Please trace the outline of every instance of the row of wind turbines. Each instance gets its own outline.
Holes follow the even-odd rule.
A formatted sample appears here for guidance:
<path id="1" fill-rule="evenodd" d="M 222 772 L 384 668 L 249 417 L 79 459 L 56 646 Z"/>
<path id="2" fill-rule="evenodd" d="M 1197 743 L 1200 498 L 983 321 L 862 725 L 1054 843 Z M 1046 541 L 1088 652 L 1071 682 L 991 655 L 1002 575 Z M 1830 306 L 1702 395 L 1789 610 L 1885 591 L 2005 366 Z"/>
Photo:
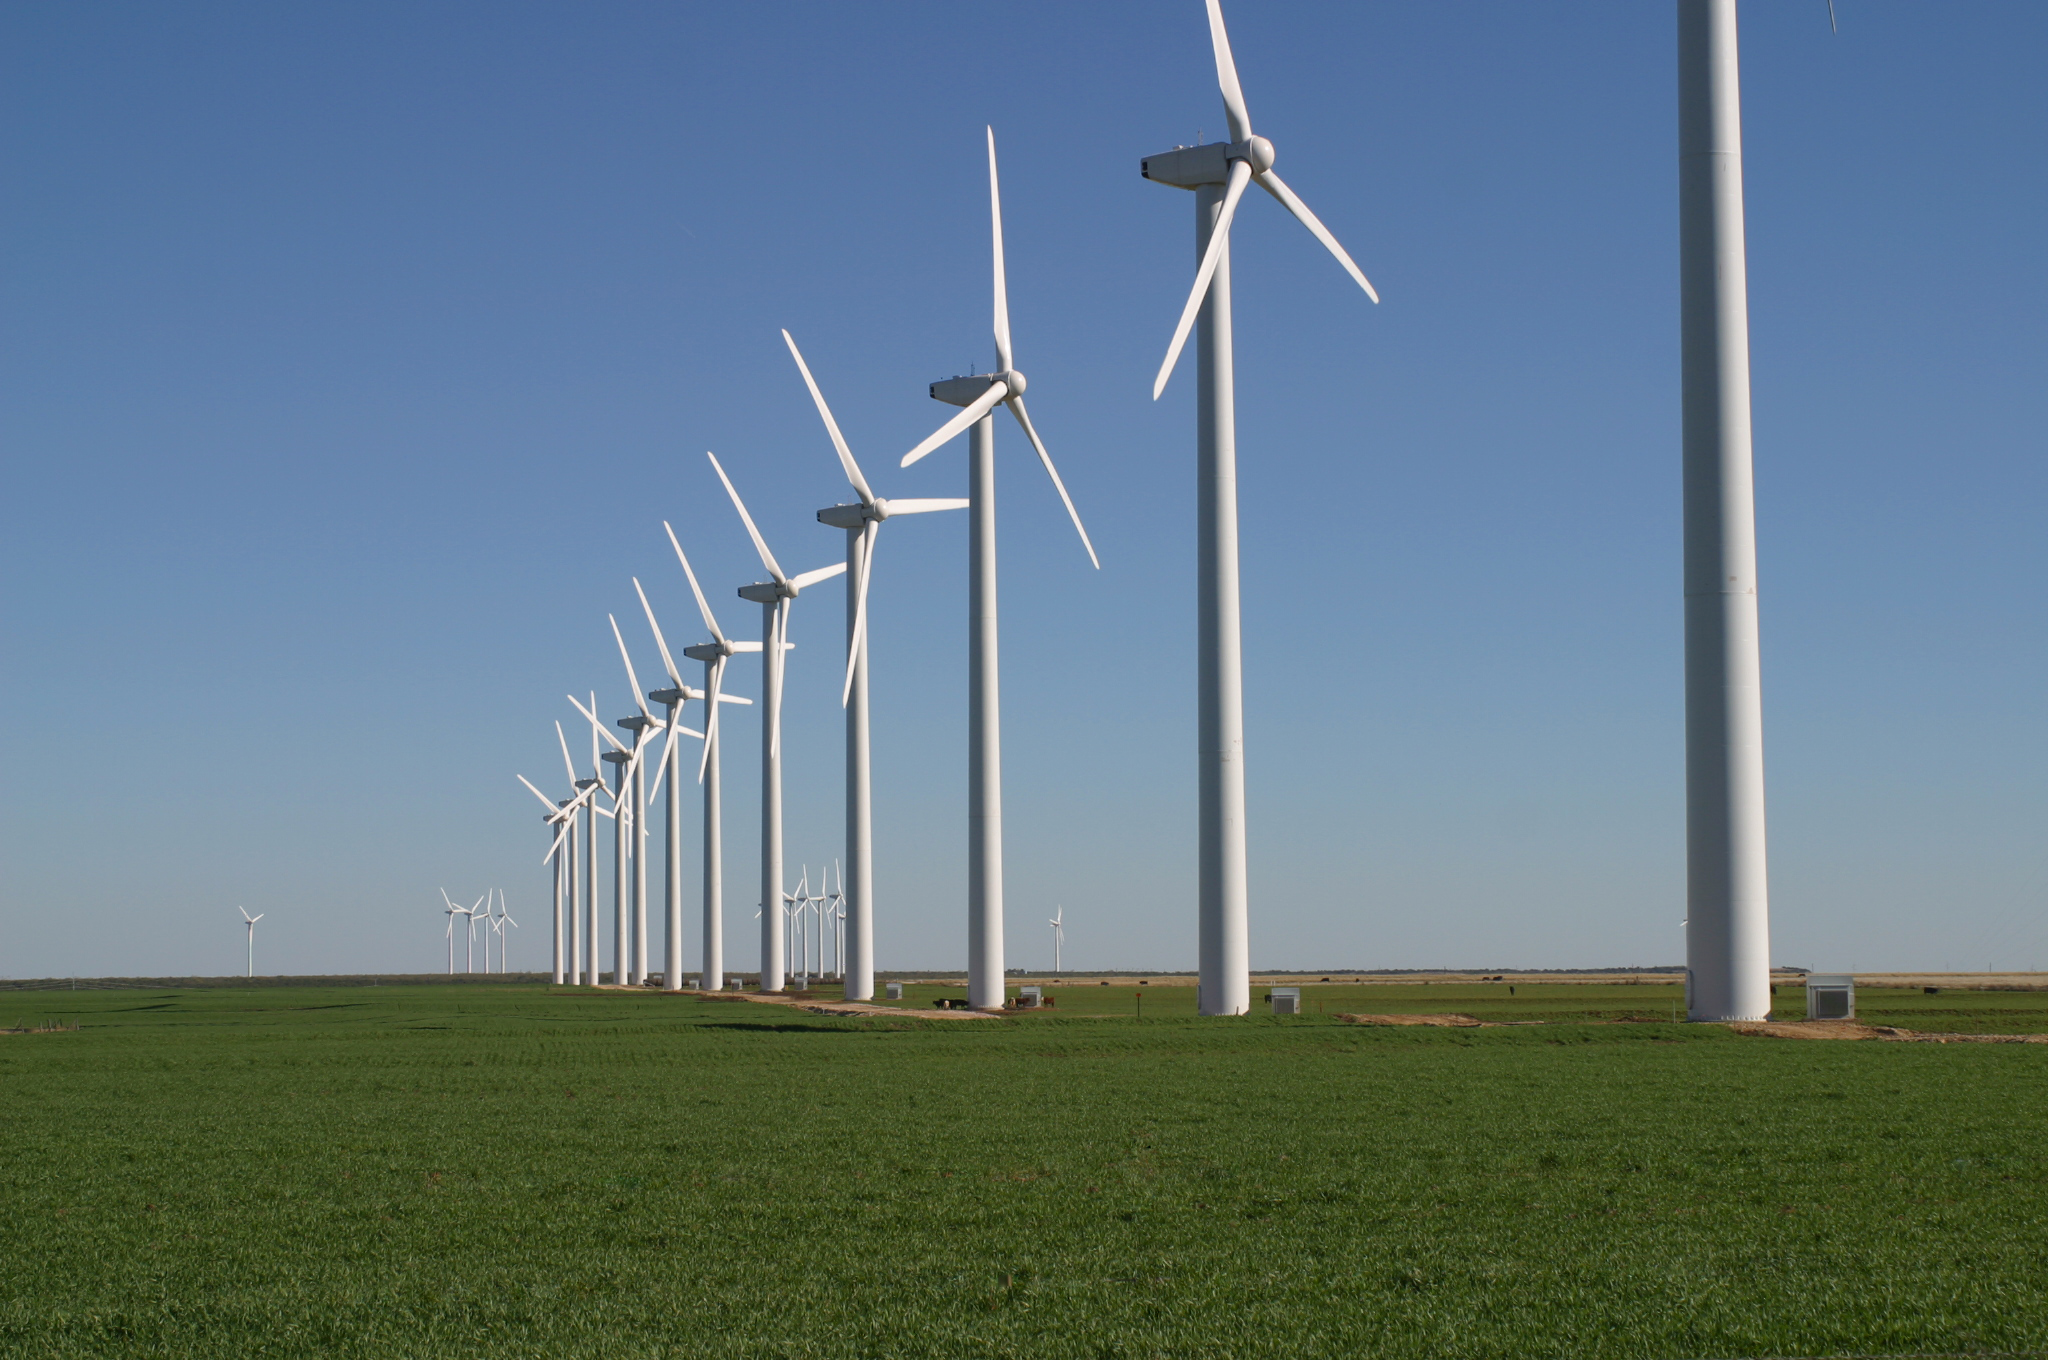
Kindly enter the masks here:
<path id="1" fill-rule="evenodd" d="M 687 685 L 637 578 L 633 582 L 669 683 L 643 694 L 616 617 L 610 622 L 635 700 L 613 736 L 590 705 L 569 698 L 591 727 L 592 765 L 580 774 L 557 722 L 569 796 L 553 799 L 519 777 L 545 806 L 553 874 L 555 982 L 597 982 L 600 929 L 597 874 L 599 820 L 612 822 L 613 980 L 649 982 L 648 802 L 666 787 L 663 986 L 683 987 L 680 737 L 700 741 L 702 987 L 725 987 L 720 769 L 723 706 L 750 702 L 725 691 L 726 665 L 741 654 L 761 654 L 760 987 L 781 991 L 788 969 L 782 832 L 781 715 L 791 613 L 802 592 L 843 574 L 847 654 L 841 695 L 845 715 L 844 982 L 848 1000 L 873 998 L 876 895 L 872 840 L 867 608 L 882 525 L 898 517 L 968 510 L 968 1005 L 986 1009 L 1003 1003 L 1004 925 L 995 484 L 995 407 L 1009 411 L 1058 492 L 1091 563 L 1101 562 L 1026 406 L 1009 324 L 995 140 L 988 132 L 995 371 L 929 383 L 930 397 L 961 409 L 898 460 L 905 468 L 968 433 L 966 499 L 885 499 L 862 471 L 795 339 L 781 333 L 856 499 L 818 510 L 817 521 L 844 533 L 843 561 L 786 574 L 718 458 L 707 455 L 769 577 L 737 589 L 762 610 L 761 641 L 739 641 L 723 631 L 673 528 L 663 524 L 709 636 L 682 653 L 703 666 L 702 686 Z M 1678 0 L 1688 748 L 1688 1010 L 1694 1019 L 1762 1018 L 1769 1008 L 1761 756 L 1735 0 Z M 1229 141 L 1173 148 L 1139 162 L 1144 179 L 1194 194 L 1196 276 L 1151 389 L 1158 400 L 1191 337 L 1196 365 L 1199 1010 L 1208 1015 L 1246 1014 L 1250 998 L 1230 231 L 1247 189 L 1255 183 L 1314 236 L 1373 303 L 1379 295 L 1341 244 L 1275 171 L 1275 143 L 1254 132 L 1218 0 L 1204 0 Z M 702 731 L 681 725 L 691 702 L 702 704 Z M 651 787 L 646 756 L 660 746 Z"/>
<path id="2" fill-rule="evenodd" d="M 492 973 L 490 951 L 491 936 L 495 934 L 499 942 L 499 973 L 509 972 L 507 929 L 518 929 L 519 923 L 508 915 L 502 889 L 491 889 L 466 909 L 450 899 L 444 887 L 441 891 L 444 901 L 444 912 L 447 917 L 448 973 L 453 976 L 455 970 L 454 933 L 457 917 L 465 918 L 466 950 L 465 972 L 475 972 L 475 944 L 478 922 L 482 921 L 484 929 L 483 973 Z M 493 915 L 494 898 L 497 911 Z"/>

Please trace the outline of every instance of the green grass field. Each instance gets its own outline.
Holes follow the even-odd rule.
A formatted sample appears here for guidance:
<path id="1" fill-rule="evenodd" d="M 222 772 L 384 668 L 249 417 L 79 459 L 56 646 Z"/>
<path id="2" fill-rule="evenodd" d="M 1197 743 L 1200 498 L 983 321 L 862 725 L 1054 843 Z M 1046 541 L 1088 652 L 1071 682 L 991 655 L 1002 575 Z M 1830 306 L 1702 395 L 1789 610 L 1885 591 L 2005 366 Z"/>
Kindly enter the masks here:
<path id="1" fill-rule="evenodd" d="M 1088 1018 L 1081 1000 L 1013 1020 L 837 1019 L 736 1002 L 468 985 L 15 995 L 4 1023 L 60 1017 L 79 1031 L 0 1036 L 1 1356 L 1107 1356 L 1722 1357 L 2044 1352 L 2048 1336 L 2048 1046 L 1818 1043 L 1736 1038 L 1713 1026 L 1571 1024 L 1480 1030 L 1358 1029 L 1327 1018 L 1337 1010 L 1442 1010 L 1560 1020 L 1669 1010 L 1657 988 L 1450 988 L 1418 998 L 1416 987 L 1317 987 L 1326 1015 L 1195 1020 L 1190 988 L 1148 988 L 1144 1017 Z M 2048 994 L 1949 994 L 1895 999 L 1917 1029 L 2040 1029 Z"/>

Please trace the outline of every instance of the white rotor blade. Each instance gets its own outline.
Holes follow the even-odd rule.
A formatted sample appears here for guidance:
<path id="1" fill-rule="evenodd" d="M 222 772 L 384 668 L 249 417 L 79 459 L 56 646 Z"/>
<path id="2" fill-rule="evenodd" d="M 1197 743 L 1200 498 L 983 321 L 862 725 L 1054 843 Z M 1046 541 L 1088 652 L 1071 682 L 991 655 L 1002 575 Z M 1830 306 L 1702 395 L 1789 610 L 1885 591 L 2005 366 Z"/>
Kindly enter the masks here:
<path id="1" fill-rule="evenodd" d="M 635 701 L 644 717 L 652 717 L 647 707 L 632 663 L 614 616 L 607 614 L 610 622 L 629 677 L 629 683 Z"/>
<path id="2" fill-rule="evenodd" d="M 1153 398 L 1157 400 L 1164 389 L 1206 297 L 1217 266 L 1227 245 L 1230 225 L 1252 171 L 1248 161 L 1231 161 L 1226 192 L 1193 286 L 1164 361 L 1155 379 Z"/>
<path id="3" fill-rule="evenodd" d="M 1379 296 L 1367 278 L 1330 232 L 1297 196 L 1271 170 L 1257 177 L 1259 184 L 1316 236 L 1376 304 L 1380 302 Z"/>
<path id="4" fill-rule="evenodd" d="M 632 579 L 654 636 L 667 673 L 673 685 L 679 690 L 685 688 L 676 666 L 642 587 L 636 578 Z"/>
<path id="5" fill-rule="evenodd" d="M 706 733 L 698 778 L 700 785 L 704 782 L 719 727 L 719 704 L 721 697 L 722 676 L 727 657 L 721 656 L 712 664 L 709 682 L 708 716 L 706 727 Z"/>
<path id="6" fill-rule="evenodd" d="M 850 693 L 864 637 L 868 589 L 872 576 L 872 558 L 878 541 L 880 521 L 870 520 L 865 523 L 857 585 L 855 619 L 849 642 L 849 655 L 842 695 L 842 708 L 846 707 L 850 701 Z"/>
<path id="7" fill-rule="evenodd" d="M 773 651 L 769 659 L 774 670 L 775 682 L 775 698 L 768 716 L 771 725 L 770 740 L 770 758 L 778 757 L 783 694 L 783 682 L 787 649 L 785 645 L 790 607 L 793 602 L 789 597 L 778 599 L 770 641 Z"/>
<path id="8" fill-rule="evenodd" d="M 707 455 L 734 504 L 750 536 L 765 567 L 773 579 L 779 584 L 787 582 L 787 578 L 773 557 L 738 493 L 716 458 L 711 452 L 707 451 Z"/>
<path id="9" fill-rule="evenodd" d="M 556 804 L 521 775 L 514 776 L 537 797 L 541 800 L 551 815 L 559 812 Z"/>
<path id="10" fill-rule="evenodd" d="M 595 715 L 593 710 L 587 709 L 572 696 L 566 696 L 575 708 L 592 723 L 594 732 L 602 734 L 605 740 L 610 742 L 615 749 L 621 751 L 629 751 L 628 747 L 610 734 Z"/>
<path id="11" fill-rule="evenodd" d="M 890 517 L 907 514 L 914 514 L 968 508 L 972 502 L 964 498 L 909 498 L 889 500 L 885 503 Z"/>
<path id="12" fill-rule="evenodd" d="M 1006 404 L 1021 426 L 1036 450 L 1045 469 L 1053 482 L 1096 569 L 1100 568 L 1099 561 L 1071 498 L 1054 466 L 1048 451 L 1032 425 L 1021 396 L 1009 398 Z"/>
<path id="13" fill-rule="evenodd" d="M 824 422 L 849 481 L 860 497 L 863 504 L 873 504 L 874 496 L 857 465 L 828 405 L 789 332 L 785 328 L 781 333 L 798 366 L 819 413 Z"/>
<path id="14" fill-rule="evenodd" d="M 263 919 L 265 913 L 259 913 L 258 915 L 252 918 L 248 918 L 251 925 Z"/>
<path id="15" fill-rule="evenodd" d="M 1012 369 L 1012 351 L 1007 302 L 1006 278 L 996 154 L 993 132 L 991 127 L 987 129 L 993 250 L 993 319 L 994 337 L 1000 372 Z"/>
<path id="16" fill-rule="evenodd" d="M 803 573 L 791 579 L 791 584 L 800 590 L 843 573 L 846 569 L 845 561 L 841 561 L 826 567 Z"/>
<path id="17" fill-rule="evenodd" d="M 690 565 L 670 525 L 664 520 L 664 527 L 670 537 L 672 545 L 685 572 L 707 627 L 715 639 L 721 643 L 725 641 Z"/>
<path id="18" fill-rule="evenodd" d="M 908 467 L 953 438 L 980 419 L 1008 394 L 1008 384 L 996 380 L 983 394 L 900 459 L 900 466 Z"/>
<path id="19" fill-rule="evenodd" d="M 567 773 L 572 789 L 576 782 L 576 776 L 571 758 L 566 743 L 566 738 L 558 720 L 556 726 Z"/>
<path id="20" fill-rule="evenodd" d="M 1242 142 L 1252 135 L 1250 119 L 1245 105 L 1220 7 L 1219 0 L 1207 0 L 1207 9 L 1220 91 L 1225 105 L 1232 142 Z"/>
<path id="21" fill-rule="evenodd" d="M 543 859 L 543 865 L 552 861 L 564 843 L 565 839 L 573 834 L 576 829 L 576 822 L 572 819 L 564 819 L 561 824 L 561 828 L 549 850 Z"/>

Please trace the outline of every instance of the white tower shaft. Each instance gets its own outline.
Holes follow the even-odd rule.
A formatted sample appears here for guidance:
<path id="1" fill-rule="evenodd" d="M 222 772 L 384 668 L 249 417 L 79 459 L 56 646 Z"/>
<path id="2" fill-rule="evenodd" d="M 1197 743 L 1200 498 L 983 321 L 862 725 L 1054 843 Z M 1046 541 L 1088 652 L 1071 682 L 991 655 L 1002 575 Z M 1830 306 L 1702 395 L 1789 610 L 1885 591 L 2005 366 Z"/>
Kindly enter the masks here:
<path id="1" fill-rule="evenodd" d="M 702 876 L 703 903 L 701 988 L 708 991 L 724 990 L 722 919 L 722 870 L 721 749 L 722 724 L 716 726 L 716 715 L 706 716 L 707 755 L 702 782 L 703 822 Z M 718 692 L 712 678 L 713 661 L 705 661 L 705 689 L 708 695 Z"/>
<path id="2" fill-rule="evenodd" d="M 648 975 L 648 881 L 647 862 L 650 839 L 647 828 L 646 762 L 644 758 L 634 769 L 634 822 L 631 832 L 631 852 L 633 864 L 633 912 L 631 982 L 636 985 L 644 984 Z M 637 735 L 642 743 L 652 739 L 644 729 Z"/>
<path id="3" fill-rule="evenodd" d="M 847 1000 L 871 1001 L 874 994 L 874 933 L 867 636 L 865 628 L 858 639 L 851 685 L 846 705 L 845 817 L 846 890 L 850 899 L 852 940 L 844 993 Z M 854 634 L 859 605 L 859 581 L 865 570 L 863 532 L 849 528 L 847 546 L 847 627 L 849 646 L 857 645 Z"/>
<path id="4" fill-rule="evenodd" d="M 1248 924 L 1242 682 L 1229 243 L 1226 239 L 1198 319 L 1196 339 L 1198 366 L 1198 507 L 1199 1009 L 1205 1015 L 1239 1015 L 1249 1011 Z M 1196 190 L 1196 259 L 1202 259 L 1226 189 L 1220 184 L 1204 184 Z"/>
<path id="5" fill-rule="evenodd" d="M 1770 1009 L 1765 820 L 1736 0 L 1681 0 L 1678 6 L 1688 873 L 1687 947 L 1688 1016 L 1703 1021 L 1763 1019 Z"/>
<path id="6" fill-rule="evenodd" d="M 666 828 L 664 898 L 665 940 L 663 988 L 668 991 L 679 991 L 682 986 L 682 952 L 681 816 L 680 787 L 681 751 L 679 741 L 671 741 L 666 748 L 665 797 Z M 667 704 L 666 716 L 671 734 L 679 721 L 680 704 Z"/>
<path id="7" fill-rule="evenodd" d="M 553 844 L 554 853 L 551 859 L 552 940 L 551 985 L 560 986 L 564 980 L 564 890 L 569 858 L 569 847 L 574 841 L 573 829 L 562 836 L 559 844 Z M 547 827 L 552 844 L 558 832 L 558 827 L 550 822 Z"/>
<path id="8" fill-rule="evenodd" d="M 760 919 L 761 991 L 780 991 L 784 988 L 783 839 L 782 767 L 775 739 L 776 716 L 779 708 L 781 670 L 776 653 L 781 640 L 776 630 L 778 603 L 763 601 L 763 668 L 761 726 L 762 756 L 761 809 Z"/>
<path id="9" fill-rule="evenodd" d="M 993 413 L 984 416 L 970 428 L 969 449 L 968 866 L 968 1006 L 991 1010 L 1003 1005 L 1005 978 L 997 557 Z"/>

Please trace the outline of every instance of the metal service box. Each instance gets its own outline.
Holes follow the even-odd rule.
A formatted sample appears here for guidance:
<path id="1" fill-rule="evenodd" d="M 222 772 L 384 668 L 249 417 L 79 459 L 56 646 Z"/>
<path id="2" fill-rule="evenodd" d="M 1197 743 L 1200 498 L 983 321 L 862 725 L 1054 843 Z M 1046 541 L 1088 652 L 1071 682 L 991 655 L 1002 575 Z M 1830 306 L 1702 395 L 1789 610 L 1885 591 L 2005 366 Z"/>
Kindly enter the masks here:
<path id="1" fill-rule="evenodd" d="M 1808 1019 L 1853 1019 L 1855 1015 L 1855 980 L 1852 974 L 1816 974 L 1807 974 L 1805 981 Z"/>
<path id="2" fill-rule="evenodd" d="M 903 984 L 899 982 L 890 982 L 885 984 L 885 997 L 889 1000 L 901 1000 L 903 996 Z"/>
<path id="3" fill-rule="evenodd" d="M 1268 992 L 1272 1013 L 1276 1015 L 1293 1015 L 1301 1013 L 1301 989 L 1297 987 L 1274 987 Z"/>

